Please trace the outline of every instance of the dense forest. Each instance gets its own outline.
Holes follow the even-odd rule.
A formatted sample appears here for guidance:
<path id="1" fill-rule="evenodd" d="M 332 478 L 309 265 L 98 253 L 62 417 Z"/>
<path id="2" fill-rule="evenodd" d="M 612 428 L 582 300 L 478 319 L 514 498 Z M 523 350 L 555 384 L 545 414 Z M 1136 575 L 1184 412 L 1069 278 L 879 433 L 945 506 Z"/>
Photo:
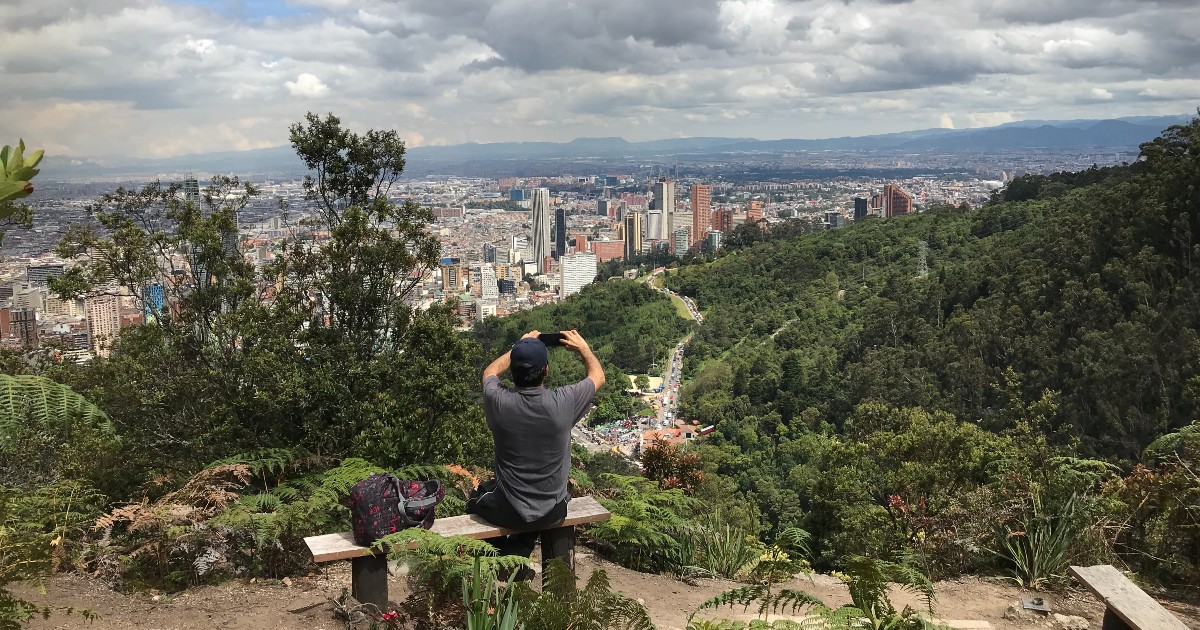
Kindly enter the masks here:
<path id="1" fill-rule="evenodd" d="M 235 212 L 260 192 L 234 177 L 217 177 L 196 203 L 175 186 L 156 183 L 106 194 L 88 207 L 95 224 L 73 226 L 58 249 L 62 255 L 88 254 L 51 288 L 66 298 L 119 287 L 138 297 L 153 283 L 175 292 L 151 324 L 124 330 L 108 355 L 81 366 L 56 362 L 52 348 L 32 353 L 0 352 L 0 561 L 0 628 L 16 628 L 55 605 L 15 598 L 5 585 L 65 571 L 84 572 L 119 590 L 177 590 L 228 579 L 295 575 L 312 569 L 303 536 L 348 529 L 345 490 L 373 471 L 442 481 L 450 490 L 437 516 L 461 514 L 467 488 L 490 472 L 491 444 L 479 407 L 480 369 L 527 330 L 578 329 L 596 350 L 608 378 L 589 420 L 616 420 L 636 410 L 623 391 L 626 374 L 652 371 L 680 339 L 694 332 L 685 354 L 684 417 L 716 425 L 715 432 L 689 445 L 650 444 L 638 463 L 576 449 L 571 491 L 597 496 L 614 517 L 584 530 L 581 541 L 626 567 L 680 577 L 721 576 L 746 584 L 704 604 L 803 608 L 845 629 L 868 615 L 875 627 L 928 628 L 918 611 L 891 608 L 883 582 L 900 582 L 932 596 L 929 578 L 972 573 L 1007 576 L 1035 590 L 1063 584 L 1066 563 L 1115 563 L 1167 586 L 1200 584 L 1200 301 L 1200 120 L 1168 129 L 1130 166 L 1018 178 L 981 208 L 931 206 L 919 215 L 869 221 L 829 232 L 795 219 L 769 231 L 746 225 L 715 260 L 677 260 L 665 283 L 695 300 L 705 314 L 701 327 L 679 317 L 665 295 L 637 281 L 597 281 L 575 297 L 458 332 L 452 308 L 411 309 L 412 279 L 435 267 L 440 253 L 428 210 L 390 201 L 386 190 L 405 168 L 404 144 L 393 131 L 349 132 L 336 117 L 310 116 L 292 127 L 292 146 L 316 175 L 305 182 L 329 241 L 286 241 L 272 262 L 258 270 L 224 245 Z M 610 592 L 599 574 L 581 592 L 565 577 L 540 594 L 523 588 L 476 592 L 527 561 L 497 556 L 487 543 L 407 531 L 390 540 L 394 557 L 412 563 L 415 593 L 461 615 L 522 614 L 527 627 L 650 627 L 637 602 Z M 772 591 L 772 584 L 812 568 L 830 569 L 871 597 L 835 611 L 799 592 Z M 582 377 L 575 356 L 552 351 L 551 386 Z M 164 269 L 163 251 L 194 257 L 189 270 Z M 3 197 L 0 214 L 26 212 L 16 197 Z M 199 269 L 191 285 L 166 280 Z"/>
<path id="2" fill-rule="evenodd" d="M 920 547 L 972 545 L 971 534 L 983 540 L 1021 504 L 1002 500 L 1010 492 L 1039 497 L 1054 511 L 1071 502 L 1082 523 L 1111 508 L 1113 522 L 1142 523 L 1147 503 L 1120 504 L 1133 478 L 1120 479 L 1135 463 L 1169 477 L 1179 464 L 1163 464 L 1162 436 L 1193 440 L 1200 397 L 1200 187 L 1200 123 L 1192 122 L 1142 146 L 1142 161 L 1127 166 L 1017 179 L 980 210 L 941 206 L 919 215 L 863 222 L 845 229 L 752 244 L 705 266 L 687 266 L 668 276 L 668 286 L 693 297 L 705 312 L 705 322 L 685 354 L 689 382 L 682 396 L 687 416 L 718 425 L 718 434 L 697 449 L 713 473 L 730 478 L 762 509 L 766 530 L 800 524 L 817 535 L 828 563 L 850 552 L 897 552 L 912 547 L 922 531 Z M 1195 505 L 1176 515 L 1187 527 L 1160 531 L 1162 547 L 1149 549 L 1136 526 L 1095 544 L 1134 555 L 1179 579 L 1196 580 L 1200 541 Z M 962 553 L 953 570 L 977 570 L 987 557 Z M 939 541 L 911 522 L 914 511 L 951 540 Z"/>

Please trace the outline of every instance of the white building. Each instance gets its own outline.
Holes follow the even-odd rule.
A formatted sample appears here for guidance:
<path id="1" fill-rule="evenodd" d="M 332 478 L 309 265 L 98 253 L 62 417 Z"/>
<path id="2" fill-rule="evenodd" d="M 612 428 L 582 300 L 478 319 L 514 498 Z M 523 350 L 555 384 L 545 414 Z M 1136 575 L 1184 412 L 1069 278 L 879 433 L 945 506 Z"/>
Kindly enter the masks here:
<path id="1" fill-rule="evenodd" d="M 560 295 L 564 298 L 577 293 L 585 286 L 595 280 L 598 270 L 598 262 L 595 253 L 577 253 L 563 255 L 560 260 Z"/>
<path id="2" fill-rule="evenodd" d="M 498 279 L 495 267 L 493 265 L 485 263 L 480 267 L 480 291 L 481 299 L 485 301 L 494 301 L 499 299 Z"/>
<path id="3" fill-rule="evenodd" d="M 112 346 L 119 333 L 120 327 L 120 298 L 112 295 L 103 295 L 85 298 L 85 307 L 92 347 L 97 356 L 108 357 Z"/>
<path id="4" fill-rule="evenodd" d="M 675 202 L 675 181 L 668 179 L 661 179 L 653 185 L 654 207 L 651 213 L 657 212 L 662 214 L 656 218 L 651 216 L 647 224 L 647 238 L 654 240 L 665 240 L 669 237 L 672 218 L 676 211 Z M 655 232 L 651 232 L 651 227 L 655 228 Z"/>

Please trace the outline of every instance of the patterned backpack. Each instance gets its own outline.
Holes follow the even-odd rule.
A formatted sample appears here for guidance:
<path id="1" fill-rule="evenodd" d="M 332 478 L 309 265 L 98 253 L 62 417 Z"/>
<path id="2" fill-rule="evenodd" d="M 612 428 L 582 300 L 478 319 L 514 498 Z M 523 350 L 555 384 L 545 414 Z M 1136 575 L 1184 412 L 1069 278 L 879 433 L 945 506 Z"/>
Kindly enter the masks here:
<path id="1" fill-rule="evenodd" d="M 370 546 L 377 540 L 389 534 L 414 526 L 429 529 L 433 525 L 436 505 L 445 497 L 445 490 L 437 480 L 421 481 L 401 480 L 390 474 L 374 474 L 355 485 L 349 492 L 348 502 L 352 515 L 352 526 L 356 543 L 363 546 Z"/>

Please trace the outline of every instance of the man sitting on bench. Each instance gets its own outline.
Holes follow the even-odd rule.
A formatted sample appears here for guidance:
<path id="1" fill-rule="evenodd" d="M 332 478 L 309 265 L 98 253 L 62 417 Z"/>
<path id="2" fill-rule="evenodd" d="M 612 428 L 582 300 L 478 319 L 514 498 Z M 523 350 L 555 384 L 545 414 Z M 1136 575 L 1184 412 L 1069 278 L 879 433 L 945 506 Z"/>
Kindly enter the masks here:
<path id="1" fill-rule="evenodd" d="M 585 413 L 599 388 L 605 383 L 604 369 L 578 331 L 561 332 L 561 346 L 582 356 L 588 375 L 579 382 L 552 390 L 543 387 L 548 371 L 548 351 L 537 330 L 526 334 L 507 352 L 491 363 L 483 372 L 484 413 L 495 444 L 495 478 L 482 484 L 472 492 L 467 504 L 467 510 L 498 526 L 523 532 L 487 540 L 503 555 L 530 556 L 540 533 L 544 552 L 550 549 L 552 557 L 570 559 L 574 542 L 571 528 L 538 532 L 559 523 L 567 514 L 572 428 Z M 515 390 L 501 385 L 498 376 L 511 369 Z M 519 578 L 532 578 L 532 571 L 523 571 Z"/>

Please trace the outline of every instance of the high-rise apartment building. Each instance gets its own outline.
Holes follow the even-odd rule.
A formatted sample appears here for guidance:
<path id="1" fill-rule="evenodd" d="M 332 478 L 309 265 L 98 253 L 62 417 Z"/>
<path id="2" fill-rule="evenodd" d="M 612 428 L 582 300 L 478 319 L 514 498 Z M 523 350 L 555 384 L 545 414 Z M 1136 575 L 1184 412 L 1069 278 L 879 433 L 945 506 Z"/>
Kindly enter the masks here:
<path id="1" fill-rule="evenodd" d="M 711 185 L 697 184 L 691 187 L 692 225 L 691 233 L 694 244 L 694 249 L 699 250 L 703 241 L 711 227 Z"/>
<path id="2" fill-rule="evenodd" d="M 51 295 L 45 301 L 45 311 L 48 315 L 55 316 L 76 316 L 80 313 L 75 298 L 62 299 L 57 296 Z"/>
<path id="3" fill-rule="evenodd" d="M 673 253 L 680 256 L 689 251 L 690 247 L 691 239 L 690 235 L 691 227 L 681 227 L 675 231 L 673 235 L 672 248 Z"/>
<path id="4" fill-rule="evenodd" d="M 467 274 L 465 269 L 457 263 L 450 264 L 440 264 L 443 293 L 448 295 L 460 293 L 466 286 Z"/>
<path id="5" fill-rule="evenodd" d="M 595 280 L 597 274 L 598 264 L 596 255 L 591 253 L 576 253 L 564 255 L 560 261 L 560 295 L 564 298 L 577 293 L 585 286 Z"/>
<path id="6" fill-rule="evenodd" d="M 720 208 L 713 212 L 712 225 L 712 230 L 719 231 L 726 234 L 732 231 L 734 223 L 734 210 L 731 208 Z"/>
<path id="7" fill-rule="evenodd" d="M 883 193 L 871 196 L 867 214 L 882 217 L 892 217 L 911 213 L 913 209 L 913 197 L 895 185 L 889 184 L 884 186 Z"/>
<path id="8" fill-rule="evenodd" d="M 490 264 L 485 263 L 481 266 L 480 279 L 480 291 L 481 299 L 486 300 L 499 300 L 498 278 L 495 268 Z"/>
<path id="9" fill-rule="evenodd" d="M 763 202 L 758 200 L 752 200 L 748 202 L 746 213 L 746 223 L 751 224 L 757 223 L 764 219 Z"/>
<path id="10" fill-rule="evenodd" d="M 643 246 L 642 233 L 642 213 L 636 212 L 628 212 L 625 217 L 624 226 L 624 260 L 630 260 L 641 255 Z"/>
<path id="11" fill-rule="evenodd" d="M 549 188 L 538 188 L 533 191 L 532 218 L 531 257 L 540 264 L 546 257 L 551 255 L 551 224 Z"/>
<path id="12" fill-rule="evenodd" d="M 94 353 L 99 356 L 104 357 L 109 356 L 113 344 L 116 340 L 119 333 L 121 320 L 120 311 L 120 298 L 112 295 L 102 295 L 85 298 L 85 308 L 89 331 Z"/>
<path id="13" fill-rule="evenodd" d="M 913 209 L 913 197 L 895 185 L 888 184 L 884 186 L 883 194 L 884 216 L 889 217 L 903 215 L 912 213 Z"/>
<path id="14" fill-rule="evenodd" d="M 554 240 L 555 244 L 554 251 L 554 257 L 556 260 L 560 258 L 566 253 L 567 247 L 567 233 L 566 210 L 564 207 L 558 207 L 555 212 L 555 221 Z"/>
<path id="15" fill-rule="evenodd" d="M 496 264 L 497 260 L 497 248 L 494 244 L 485 242 L 482 247 L 482 258 L 484 263 Z"/>
<path id="16" fill-rule="evenodd" d="M 23 349 L 37 349 L 40 345 L 40 337 L 37 322 L 37 310 L 30 308 L 12 308 L 9 317 L 10 322 L 9 327 L 10 337 L 15 338 L 20 344 Z"/>

